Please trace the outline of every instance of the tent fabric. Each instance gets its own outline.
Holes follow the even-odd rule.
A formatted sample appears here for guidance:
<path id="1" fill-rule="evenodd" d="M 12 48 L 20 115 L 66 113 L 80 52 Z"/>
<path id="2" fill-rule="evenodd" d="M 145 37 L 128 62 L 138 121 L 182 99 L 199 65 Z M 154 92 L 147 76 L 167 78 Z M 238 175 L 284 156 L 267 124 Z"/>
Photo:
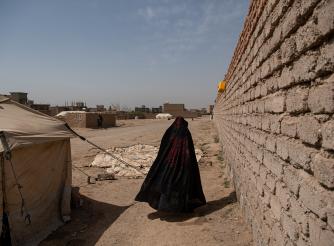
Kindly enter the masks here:
<path id="1" fill-rule="evenodd" d="M 2 95 L 0 95 L 0 102 L 2 102 L 10 100 L 9 98 Z"/>
<path id="2" fill-rule="evenodd" d="M 6 205 L 6 211 L 9 215 L 9 222 L 11 230 L 12 241 L 14 245 L 36 245 L 50 233 L 63 224 L 64 220 L 68 220 L 70 215 L 71 181 L 71 159 L 70 140 L 64 140 L 29 146 L 12 151 L 12 163 L 20 185 L 24 188 L 21 189 L 25 202 L 25 207 L 31 216 L 31 224 L 27 225 L 24 220 L 25 216 L 21 216 L 21 200 L 9 162 L 5 160 L 4 162 Z M 0 196 L 3 197 L 2 191 L 3 187 L 0 188 Z M 0 213 L 2 217 L 2 203 Z"/>
<path id="3" fill-rule="evenodd" d="M 21 147 L 34 144 L 74 137 L 70 131 L 66 128 L 65 123 L 59 120 L 41 113 L 9 100 L 5 100 L 3 96 L 0 99 L 0 131 L 3 131 L 9 144 L 11 150 Z M 0 144 L 0 152 L 3 152 L 3 146 Z"/>
<path id="4" fill-rule="evenodd" d="M 8 216 L 12 240 L 13 245 L 36 245 L 48 235 L 62 224 L 70 219 L 71 182 L 72 178 L 71 167 L 72 169 L 71 157 L 70 138 L 74 136 L 67 128 L 63 122 L 17 103 L 7 98 L 0 95 L 0 132 L 4 133 L 10 149 L 12 158 L 11 160 L 19 183 L 23 188 L 21 190 L 24 198 L 27 211 L 31 216 L 31 224 L 27 226 L 21 214 L 21 200 L 11 167 L 11 163 L 7 160 L 3 160 L 3 162 L 0 166 L 0 180 L 0 231 L 2 226 L 3 206 L 2 199 L 6 196 L 5 207 Z M 4 151 L 4 146 L 0 143 L 0 156 Z"/>

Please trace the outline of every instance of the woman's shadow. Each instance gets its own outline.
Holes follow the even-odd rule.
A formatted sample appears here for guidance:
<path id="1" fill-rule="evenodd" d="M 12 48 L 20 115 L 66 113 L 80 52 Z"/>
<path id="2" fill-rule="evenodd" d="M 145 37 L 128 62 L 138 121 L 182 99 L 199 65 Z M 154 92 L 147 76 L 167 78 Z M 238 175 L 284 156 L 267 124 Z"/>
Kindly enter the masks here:
<path id="1" fill-rule="evenodd" d="M 236 192 L 231 192 L 229 195 L 220 199 L 207 202 L 207 204 L 201 207 L 197 208 L 194 212 L 190 213 L 170 213 L 161 211 L 157 211 L 149 214 L 148 215 L 147 217 L 151 220 L 159 219 L 162 220 L 169 222 L 183 222 L 192 218 L 201 217 L 203 217 L 221 209 L 230 204 L 237 202 Z"/>

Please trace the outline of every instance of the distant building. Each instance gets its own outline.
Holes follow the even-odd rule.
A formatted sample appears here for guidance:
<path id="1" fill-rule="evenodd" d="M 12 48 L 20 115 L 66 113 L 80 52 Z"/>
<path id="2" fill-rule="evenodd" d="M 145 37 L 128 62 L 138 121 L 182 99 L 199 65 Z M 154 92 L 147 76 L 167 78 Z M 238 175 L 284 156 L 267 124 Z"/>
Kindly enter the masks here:
<path id="1" fill-rule="evenodd" d="M 198 113 L 202 112 L 198 109 L 189 109 L 190 112 L 194 112 Z"/>
<path id="2" fill-rule="evenodd" d="M 116 111 L 117 120 L 122 120 L 133 119 L 134 117 L 135 116 L 131 117 L 133 116 L 129 114 L 131 113 L 124 111 Z"/>
<path id="3" fill-rule="evenodd" d="M 207 112 L 207 108 L 201 108 L 200 113 L 202 114 L 206 114 Z"/>
<path id="4" fill-rule="evenodd" d="M 150 108 L 148 108 L 144 105 L 140 106 L 142 107 L 135 107 L 135 112 L 148 113 L 150 112 Z"/>
<path id="5" fill-rule="evenodd" d="M 88 110 L 85 103 L 83 102 L 72 102 L 71 105 L 68 105 L 68 104 L 66 101 L 64 106 L 51 106 L 50 109 L 50 114 L 51 116 L 55 116 L 60 113 L 64 111 L 91 111 L 89 110 Z M 96 112 L 96 108 L 95 110 L 91 110 L 95 112 Z"/>
<path id="6" fill-rule="evenodd" d="M 28 96 L 27 98 L 28 93 L 22 92 L 10 92 L 10 97 L 12 100 L 17 102 L 21 104 L 27 105 L 28 101 Z"/>
<path id="7" fill-rule="evenodd" d="M 50 114 L 51 116 L 55 116 L 60 113 L 64 111 L 70 111 L 70 107 L 68 106 L 51 106 L 50 109 Z"/>
<path id="8" fill-rule="evenodd" d="M 96 105 L 96 107 L 94 108 L 88 108 L 85 110 L 83 111 L 92 112 L 105 112 L 107 111 L 105 107 L 103 106 L 105 105 Z"/>
<path id="9" fill-rule="evenodd" d="M 29 106 L 33 109 L 41 112 L 48 115 L 51 115 L 50 106 L 50 104 L 33 104 Z"/>
<path id="10" fill-rule="evenodd" d="M 78 101 L 80 102 L 73 102 L 72 101 L 71 106 L 64 105 L 66 106 L 64 107 L 68 107 L 69 111 L 86 111 L 87 109 L 86 103 L 82 102 Z"/>
<path id="11" fill-rule="evenodd" d="M 106 107 L 105 109 L 104 105 L 96 105 L 96 108 L 97 112 L 102 112 L 106 111 Z"/>
<path id="12" fill-rule="evenodd" d="M 34 104 L 34 101 L 29 99 L 27 101 L 27 105 L 29 105 L 29 107 Z"/>
<path id="13" fill-rule="evenodd" d="M 85 128 L 96 128 L 101 127 L 105 128 L 112 127 L 116 126 L 116 115 L 111 113 L 99 112 L 95 112 L 73 111 L 67 111 L 59 114 L 56 117 L 66 122 L 70 127 Z"/>
<path id="14" fill-rule="evenodd" d="M 84 102 L 76 102 L 75 105 L 76 107 L 81 108 L 85 108 L 86 106 Z"/>
<path id="15" fill-rule="evenodd" d="M 163 106 L 163 113 L 168 113 L 174 116 L 175 117 L 181 116 L 185 118 L 194 118 L 199 116 L 200 115 L 196 112 L 191 112 L 186 110 L 184 104 L 177 104 L 165 103 Z"/>
<path id="16" fill-rule="evenodd" d="M 163 112 L 165 113 L 169 113 L 173 115 L 175 115 L 172 113 L 177 113 L 184 112 L 185 110 L 185 105 L 183 104 L 177 104 L 165 103 L 163 106 Z"/>
<path id="17" fill-rule="evenodd" d="M 162 110 L 162 106 L 161 106 L 157 108 L 152 108 L 151 112 L 152 110 L 152 113 L 157 114 L 162 113 L 163 109 Z"/>

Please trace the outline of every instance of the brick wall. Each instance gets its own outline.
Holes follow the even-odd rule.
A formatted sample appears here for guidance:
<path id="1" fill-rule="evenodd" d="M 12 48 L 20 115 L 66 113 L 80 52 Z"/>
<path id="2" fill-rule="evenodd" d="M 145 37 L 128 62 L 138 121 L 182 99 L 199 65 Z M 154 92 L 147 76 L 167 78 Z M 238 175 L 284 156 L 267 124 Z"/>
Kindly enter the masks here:
<path id="1" fill-rule="evenodd" d="M 101 113 L 89 112 L 80 112 L 82 113 L 74 112 L 68 112 L 65 117 L 58 117 L 61 119 L 65 121 L 70 127 L 83 128 L 97 128 L 98 126 L 98 121 L 99 115 L 101 115 L 103 119 L 102 126 L 104 128 L 112 127 L 116 126 L 116 115 L 114 114 L 102 112 Z"/>
<path id="2" fill-rule="evenodd" d="M 71 127 L 82 128 L 86 128 L 86 113 L 83 112 L 79 113 L 71 112 L 67 112 L 66 116 L 58 117 L 63 120 Z"/>
<path id="3" fill-rule="evenodd" d="M 265 1 L 253 0 L 250 5 L 249 13 L 225 78 L 227 82 L 226 92 L 217 95 L 214 113 L 225 160 L 229 167 L 237 193 L 239 202 L 253 231 L 255 245 L 334 245 L 334 69 L 334 0 L 271 0 Z"/>
<path id="4" fill-rule="evenodd" d="M 102 128 L 103 126 L 103 128 L 114 127 L 116 126 L 116 116 L 117 115 L 108 113 L 104 113 L 102 114 L 101 114 L 103 118 Z"/>

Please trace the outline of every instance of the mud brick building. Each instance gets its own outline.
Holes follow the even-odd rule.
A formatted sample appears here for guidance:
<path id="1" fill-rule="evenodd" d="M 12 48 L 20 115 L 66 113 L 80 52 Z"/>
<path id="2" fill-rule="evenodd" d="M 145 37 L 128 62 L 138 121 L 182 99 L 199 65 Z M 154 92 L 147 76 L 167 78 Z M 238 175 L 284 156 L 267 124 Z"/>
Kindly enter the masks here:
<path id="1" fill-rule="evenodd" d="M 228 165 L 237 193 L 238 199 L 248 222 L 252 227 L 255 245 L 308 245 L 327 246 L 334 245 L 334 69 L 334 0 L 253 0 L 235 51 L 225 78 L 227 82 L 225 91 L 217 95 L 214 111 L 214 117 L 219 133 L 225 161 Z"/>
<path id="2" fill-rule="evenodd" d="M 28 93 L 22 92 L 10 92 L 10 95 L 7 96 L 12 99 L 12 100 L 24 105 L 27 105 L 28 103 L 28 96 L 27 98 Z"/>
<path id="3" fill-rule="evenodd" d="M 51 115 L 50 104 L 33 104 L 29 106 L 31 107 L 31 108 L 35 110 L 37 110 L 45 114 L 50 115 Z"/>
<path id="4" fill-rule="evenodd" d="M 114 114 L 109 113 L 83 112 L 77 112 L 67 111 L 69 112 L 64 112 L 64 115 L 60 116 L 58 116 L 58 118 L 66 122 L 70 127 L 81 128 L 98 128 L 98 121 L 100 115 L 103 118 L 102 123 L 102 127 L 105 128 L 112 127 L 116 126 L 116 115 Z"/>
<path id="5" fill-rule="evenodd" d="M 164 113 L 168 113 L 174 116 L 174 117 L 181 116 L 185 118 L 194 118 L 199 116 L 199 114 L 195 112 L 191 112 L 186 110 L 184 104 L 176 104 L 166 103 L 164 104 L 163 105 L 163 111 Z"/>

